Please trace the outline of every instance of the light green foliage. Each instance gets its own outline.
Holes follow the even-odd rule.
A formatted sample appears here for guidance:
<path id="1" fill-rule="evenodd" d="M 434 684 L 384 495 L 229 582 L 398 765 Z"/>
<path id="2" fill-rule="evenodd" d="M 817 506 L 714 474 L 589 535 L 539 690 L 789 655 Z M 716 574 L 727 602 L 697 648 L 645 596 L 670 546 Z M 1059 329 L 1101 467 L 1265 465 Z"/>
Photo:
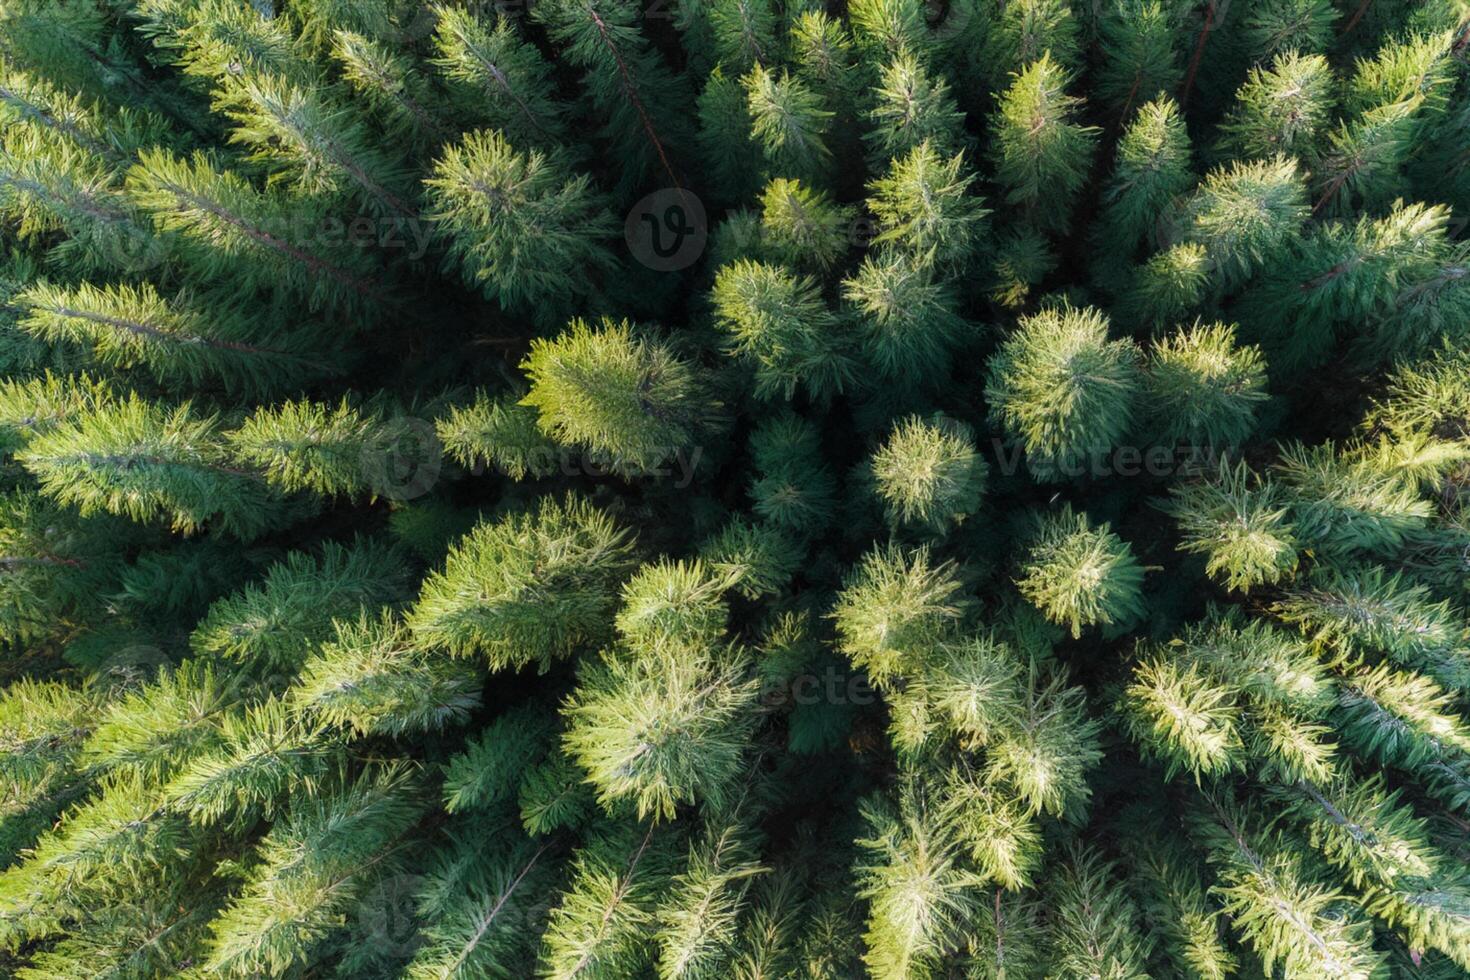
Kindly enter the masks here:
<path id="1" fill-rule="evenodd" d="M 534 512 L 515 513 L 480 523 L 451 549 L 444 568 L 427 577 L 407 620 L 416 642 L 442 647 L 457 656 L 483 655 L 494 669 L 517 668 L 535 663 L 545 670 L 556 660 L 571 654 L 580 644 L 605 635 L 617 583 L 631 564 L 629 536 L 611 517 L 582 500 L 572 497 L 562 501 L 546 497 Z"/>
<path id="2" fill-rule="evenodd" d="M 405 734 L 420 731 L 435 731 L 463 723 L 480 704 L 480 678 L 463 664 L 436 658 L 414 645 L 405 628 L 386 613 L 375 621 L 361 615 L 357 621 L 337 620 L 334 637 L 303 665 L 301 676 L 291 693 L 296 709 L 322 723 L 348 729 L 358 734 Z"/>
<path id="3" fill-rule="evenodd" d="M 206 279 L 217 279 L 225 269 L 236 269 L 243 277 L 233 284 L 248 296 L 253 288 L 268 285 L 305 300 L 310 307 L 352 311 L 367 317 L 380 315 L 385 298 L 380 285 L 365 268 L 360 256 L 326 237 L 293 231 L 321 224 L 327 219 L 319 199 L 294 197 L 283 191 L 260 192 L 236 172 L 217 170 L 202 152 L 184 160 L 162 149 L 141 152 L 127 179 L 127 197 L 150 216 L 157 229 L 177 234 L 189 265 Z M 137 261 L 145 264 L 153 257 L 145 251 L 138 254 Z"/>
<path id="4" fill-rule="evenodd" d="M 1297 568 L 1296 538 L 1283 497 L 1275 483 L 1260 481 L 1243 462 L 1234 465 L 1222 459 L 1217 473 L 1173 487 L 1165 508 L 1179 523 L 1182 550 L 1206 556 L 1206 572 L 1229 588 L 1246 591 L 1255 586 L 1275 583 Z"/>
<path id="5" fill-rule="evenodd" d="M 324 545 L 319 557 L 296 550 L 268 569 L 262 581 L 214 603 L 191 635 L 191 643 L 197 653 L 271 667 L 298 666 L 316 645 L 333 636 L 333 619 L 356 619 L 362 611 L 405 598 L 409 582 L 404 573 L 402 554 L 368 538 L 345 548 L 331 541 Z"/>
<path id="6" fill-rule="evenodd" d="M 831 156 L 826 140 L 833 112 L 824 107 L 823 99 L 798 76 L 794 77 L 783 71 L 778 75 L 757 64 L 742 80 L 747 93 L 747 102 L 752 134 L 760 146 L 765 159 L 776 176 L 821 183 Z"/>
<path id="7" fill-rule="evenodd" d="M 1381 956 L 1371 947 L 1371 931 L 1366 920 L 1343 902 L 1341 893 L 1313 882 L 1303 867 L 1303 858 L 1276 834 L 1263 834 L 1245 823 L 1240 812 L 1211 800 L 1209 817 L 1202 817 L 1200 833 L 1206 840 L 1209 860 L 1222 877 L 1219 895 L 1225 911 L 1260 956 L 1268 970 L 1279 965 L 1285 973 L 1306 978 L 1368 978 L 1377 974 Z"/>
<path id="8" fill-rule="evenodd" d="M 272 162 L 281 174 L 309 193 L 352 194 L 375 214 L 415 218 L 415 205 L 404 196 L 399 174 L 402 167 L 388 148 L 375 145 L 372 135 L 351 110 L 331 105 L 313 88 L 304 88 L 270 75 L 244 81 L 235 91 L 235 104 L 228 114 L 236 124 L 230 140 L 255 147 L 254 159 Z"/>
<path id="9" fill-rule="evenodd" d="M 220 436 L 217 417 L 195 415 L 187 404 L 172 410 L 134 395 L 58 425 L 29 441 L 16 457 L 48 496 L 85 514 L 110 513 L 141 522 L 162 522 L 183 533 L 194 533 L 213 525 L 242 539 L 257 537 L 279 520 L 280 500 L 256 475 L 233 466 Z"/>
<path id="10" fill-rule="evenodd" d="M 1277 155 L 1255 162 L 1236 162 L 1209 172 L 1185 209 L 1183 234 L 1186 241 L 1204 245 L 1216 280 L 1230 289 L 1284 254 L 1307 215 L 1306 198 L 1297 163 L 1285 156 Z"/>
<path id="11" fill-rule="evenodd" d="M 1002 96 L 993 119 L 995 164 L 998 182 L 1005 191 L 1005 202 L 1020 209 L 1027 218 L 1043 229 L 1059 230 L 1069 223 L 1072 203 L 1084 183 L 1095 147 L 1096 130 L 1073 121 L 1081 100 L 1065 93 L 1069 75 L 1048 50 L 1016 76 Z"/>
<path id="12" fill-rule="evenodd" d="M 1244 158 L 1267 157 L 1282 153 L 1309 159 L 1314 155 L 1316 143 L 1332 109 L 1333 76 L 1326 59 L 1319 55 L 1300 55 L 1290 50 L 1274 60 L 1268 69 L 1254 68 L 1236 96 L 1236 104 L 1228 121 L 1223 124 L 1224 149 L 1232 155 Z"/>
<path id="13" fill-rule="evenodd" d="M 891 676 L 904 673 L 952 631 L 964 614 L 966 605 L 952 566 L 935 564 L 925 548 L 908 554 L 891 547 L 868 552 L 846 583 L 833 612 L 841 650 L 880 685 Z"/>
<path id="14" fill-rule="evenodd" d="M 1194 448 L 1220 448 L 1232 446 L 1244 440 L 1254 427 L 1256 412 L 1267 399 L 1265 367 L 1259 348 L 1237 346 L 1233 326 L 1218 323 L 1210 324 L 1197 323 L 1154 341 L 1145 371 L 1145 385 L 1152 414 L 1156 417 L 1162 443 L 1182 441 Z"/>
<path id="15" fill-rule="evenodd" d="M 445 230 L 465 279 L 505 306 L 544 303 L 565 295 L 565 285 L 575 277 L 585 283 L 588 271 L 612 268 L 613 259 L 603 242 L 613 231 L 587 175 L 572 176 L 561 161 L 538 150 L 517 150 L 498 130 L 466 134 L 463 141 L 447 148 L 426 183 L 434 209 L 432 216 Z"/>
<path id="16" fill-rule="evenodd" d="M 1145 612 L 1140 591 L 1144 573 L 1127 543 L 1114 534 L 1107 523 L 1094 526 L 1085 513 L 1076 513 L 1066 505 L 1059 512 L 1038 517 L 1031 542 L 1021 562 L 1017 583 L 1022 595 L 1054 623 L 1067 625 L 1075 638 L 1086 625 L 1122 626 L 1140 617 Z"/>
<path id="17" fill-rule="evenodd" d="M 736 818 L 726 821 L 712 821 L 700 839 L 690 847 L 687 870 L 674 877 L 673 890 L 658 909 L 660 954 L 659 961 L 660 976 L 668 979 L 706 975 L 722 966 L 733 943 L 752 880 L 770 870 L 758 864 L 755 836 Z"/>
<path id="18" fill-rule="evenodd" d="M 980 880 L 960 863 L 957 843 L 937 819 L 932 804 L 916 789 L 902 794 L 899 810 L 876 804 L 863 808 L 869 836 L 858 842 L 864 853 L 858 868 L 860 896 L 868 900 L 870 912 L 864 939 L 867 951 L 864 961 L 875 977 L 896 978 L 931 969 L 949 948 L 966 920 L 975 914 L 980 900 Z"/>
<path id="19" fill-rule="evenodd" d="M 626 821 L 594 831 L 571 859 L 570 879 L 550 913 L 538 960 L 537 972 L 549 978 L 568 980 L 590 970 L 613 976 L 628 974 L 646 966 L 650 952 L 645 941 L 656 920 L 661 885 L 669 879 L 676 864 L 675 845 L 668 833 Z"/>
<path id="20" fill-rule="evenodd" d="M 761 232 L 764 245 L 788 265 L 825 272 L 837 263 L 854 243 L 851 239 L 854 228 L 854 209 L 836 204 L 826 195 L 795 180 L 777 178 L 768 183 L 761 195 Z"/>
<path id="21" fill-rule="evenodd" d="M 1143 103 L 1129 121 L 1119 140 L 1113 172 L 1104 191 L 1104 212 L 1098 238 L 1104 247 L 1130 253 L 1142 243 L 1152 243 L 1158 236 L 1161 222 L 1194 180 L 1189 167 L 1189 142 L 1182 115 L 1176 103 L 1166 97 Z M 1104 260 L 1126 257 L 1102 255 Z"/>
<path id="22" fill-rule="evenodd" d="M 287 334 L 252 321 L 248 316 L 204 308 L 186 298 L 167 301 L 146 283 L 136 289 L 125 284 L 99 289 L 86 284 L 72 291 L 41 283 L 19 294 L 14 301 L 25 313 L 19 328 L 44 343 L 85 349 L 99 364 L 124 369 L 140 366 L 162 382 L 176 381 L 195 388 L 217 383 L 231 390 L 261 393 L 291 387 L 299 380 L 331 373 L 331 364 L 313 359 L 307 337 Z"/>
<path id="23" fill-rule="evenodd" d="M 551 475 L 559 470 L 555 444 L 539 428 L 537 410 L 511 396 L 493 397 L 480 390 L 472 404 L 455 407 L 435 424 L 436 433 L 446 452 L 462 466 L 472 470 L 487 463 L 516 480 Z"/>
<path id="24" fill-rule="evenodd" d="M 876 242 L 909 255 L 936 263 L 942 267 L 965 268 L 980 244 L 985 218 L 988 214 L 982 199 L 969 192 L 975 176 L 960 153 L 946 156 L 928 140 L 890 162 L 886 175 L 870 183 L 870 204 L 882 227 Z"/>
<path id="25" fill-rule="evenodd" d="M 614 469 L 632 474 L 660 466 L 680 452 L 692 448 L 698 435 L 714 420 L 719 405 L 711 398 L 700 369 L 662 342 L 639 332 L 628 322 L 603 321 L 594 328 L 578 318 L 555 341 L 536 340 L 522 366 L 532 385 L 521 403 L 536 408 L 540 430 L 558 442 L 600 455 Z"/>
<path id="26" fill-rule="evenodd" d="M 1170 777 L 1182 769 L 1196 777 L 1220 775 L 1241 765 L 1242 745 L 1236 719 L 1240 712 L 1231 692 L 1213 683 L 1213 678 L 1199 672 L 1193 664 L 1182 665 L 1161 656 L 1143 661 L 1135 670 L 1124 700 L 1126 723 L 1133 739 L 1161 758 Z"/>
<path id="27" fill-rule="evenodd" d="M 1129 340 L 1108 340 L 1108 318 L 1099 309 L 1063 307 L 1049 307 L 1020 321 L 1017 331 L 1006 339 L 989 361 L 985 394 L 995 419 L 1005 435 L 1025 449 L 1027 467 L 1040 480 L 1086 477 L 1125 436 L 1133 425 L 1141 383 L 1138 348 Z"/>
<path id="28" fill-rule="evenodd" d="M 882 71 L 879 82 L 871 96 L 875 104 L 868 114 L 871 129 L 865 134 L 871 156 L 876 160 L 894 159 L 927 144 L 946 156 L 958 150 L 962 142 L 963 116 L 954 104 L 947 82 L 942 77 L 934 78 L 917 57 L 907 51 L 899 53 Z"/>
<path id="29" fill-rule="evenodd" d="M 763 244 L 790 266 L 807 267 L 825 272 L 841 260 L 853 243 L 854 209 L 840 206 L 821 191 L 814 191 L 797 181 L 777 177 L 760 194 L 760 228 Z"/>
<path id="30" fill-rule="evenodd" d="M 724 633 L 728 611 L 720 596 L 725 583 L 714 578 L 701 563 L 662 563 L 645 565 L 624 585 L 622 606 L 616 619 L 617 630 L 629 644 L 641 651 L 696 648 L 716 641 Z"/>
<path id="31" fill-rule="evenodd" d="M 552 95 L 551 70 L 535 47 L 521 36 L 512 17 L 498 16 L 488 23 L 469 9 L 447 5 L 437 9 L 433 16 L 435 64 L 444 78 L 463 93 L 456 103 L 468 106 L 475 117 L 489 127 L 503 132 L 512 145 L 523 149 L 555 147 L 567 137 L 563 108 Z"/>
<path id="32" fill-rule="evenodd" d="M 736 649 L 713 645 L 692 649 L 609 651 L 583 670 L 577 694 L 566 704 L 565 750 L 586 770 L 605 809 L 625 800 L 634 804 L 639 819 L 672 820 L 678 804 L 702 801 L 717 809 L 726 803 L 740 768 L 750 729 L 755 721 L 756 685 L 745 677 L 744 656 Z"/>
<path id="33" fill-rule="evenodd" d="M 259 864 L 252 868 L 243 888 L 212 926 L 213 938 L 207 967 L 216 974 L 248 976 L 260 971 L 281 972 L 308 960 L 314 947 L 340 928 L 342 914 L 380 882 L 390 880 L 404 853 L 394 845 L 419 814 L 408 792 L 412 775 L 401 767 L 368 774 L 322 799 L 303 798 L 259 844 Z M 311 861 L 299 860 L 302 853 L 311 854 Z"/>
<path id="34" fill-rule="evenodd" d="M 1424 526 L 1433 508 L 1419 496 L 1416 485 L 1398 474 L 1375 466 L 1371 458 L 1356 458 L 1329 445 L 1310 448 L 1299 445 L 1286 447 L 1274 470 L 1292 502 L 1292 518 L 1301 540 L 1329 550 L 1348 552 L 1391 550 L 1399 546 L 1409 534 Z"/>
<path id="35" fill-rule="evenodd" d="M 369 466 L 364 457 L 375 449 L 374 440 L 381 421 L 370 414 L 364 414 L 345 401 L 334 407 L 303 401 L 287 402 L 275 408 L 257 410 L 239 427 L 226 435 L 233 454 L 244 463 L 261 471 L 267 480 L 287 491 L 308 489 L 324 495 L 356 494 L 368 489 Z"/>
<path id="36" fill-rule="evenodd" d="M 928 420 L 913 417 L 902 419 L 883 445 L 874 453 L 870 463 L 876 491 L 890 522 L 895 525 L 924 525 L 941 532 L 979 510 L 989 468 L 974 446 L 973 432 L 962 423 L 938 416 Z"/>
<path id="37" fill-rule="evenodd" d="M 755 363 L 755 392 L 758 397 L 791 399 L 799 382 L 815 399 L 831 398 L 852 385 L 854 367 L 845 330 L 823 301 L 815 281 L 809 277 L 795 278 L 782 267 L 742 260 L 719 271 L 712 295 L 718 323 L 731 337 L 728 350 L 733 354 Z"/>

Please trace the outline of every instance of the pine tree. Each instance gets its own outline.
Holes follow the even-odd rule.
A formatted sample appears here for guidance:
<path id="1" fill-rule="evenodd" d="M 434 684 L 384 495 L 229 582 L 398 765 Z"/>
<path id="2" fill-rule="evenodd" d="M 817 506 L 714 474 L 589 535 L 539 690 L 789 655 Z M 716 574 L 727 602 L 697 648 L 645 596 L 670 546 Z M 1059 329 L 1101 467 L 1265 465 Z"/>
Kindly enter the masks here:
<path id="1" fill-rule="evenodd" d="M 8 641 L 24 641 L 64 631 L 77 613 L 95 605 L 107 589 L 115 588 L 121 565 L 109 542 L 121 529 L 105 519 L 83 519 L 59 508 L 31 490 L 17 490 L 0 497 L 0 565 L 5 572 L 0 589 L 0 634 Z"/>
<path id="2" fill-rule="evenodd" d="M 778 178 L 769 182 L 761 194 L 761 243 L 786 265 L 826 273 L 843 258 L 852 244 L 850 240 L 854 219 L 853 208 L 839 205 L 821 192 L 802 185 L 800 181 Z"/>
<path id="3" fill-rule="evenodd" d="M 537 409 L 539 429 L 559 443 L 603 456 L 614 469 L 632 474 L 657 467 L 691 445 L 717 419 L 718 403 L 710 398 L 698 367 L 678 355 L 669 345 L 635 330 L 631 323 L 604 320 L 594 329 L 578 319 L 555 341 L 536 340 L 522 366 L 532 384 L 522 403 Z"/>
<path id="4" fill-rule="evenodd" d="M 1048 51 L 1017 74 L 1001 98 L 992 121 L 997 182 L 1005 189 L 1005 200 L 1043 230 L 1059 230 L 1069 223 L 1072 203 L 1086 179 L 1094 148 L 1096 130 L 1072 121 L 1080 100 L 1064 92 L 1070 78 Z"/>
<path id="5" fill-rule="evenodd" d="M 451 551 L 444 567 L 425 580 L 419 599 L 409 613 L 408 624 L 416 641 L 443 647 L 457 656 L 484 655 L 495 670 L 537 663 L 543 670 L 587 638 L 605 633 L 605 616 L 614 603 L 613 588 L 628 566 L 631 551 L 627 532 L 606 515 L 584 501 L 571 497 L 562 502 L 547 498 L 534 513 L 509 514 L 499 520 L 482 522 Z"/>
<path id="6" fill-rule="evenodd" d="M 681 187 L 678 156 L 689 141 L 682 121 L 688 116 L 680 77 L 671 74 L 657 52 L 636 27 L 639 8 L 625 0 L 560 0 L 537 7 L 534 13 L 569 63 L 585 71 L 585 88 L 596 115 L 604 121 L 603 133 L 624 167 L 621 184 L 628 189 L 652 177 L 665 186 Z"/>
<path id="7" fill-rule="evenodd" d="M 861 896 L 868 900 L 871 910 L 864 939 L 868 951 L 864 961 L 875 977 L 901 977 L 932 969 L 956 944 L 956 936 L 966 920 L 975 914 L 980 898 L 979 879 L 964 868 L 954 839 L 942 829 L 921 791 L 903 792 L 898 810 L 876 804 L 863 809 L 869 836 L 858 843 L 867 852 L 858 868 Z"/>
<path id="8" fill-rule="evenodd" d="M 258 149 L 252 158 L 268 165 L 280 176 L 310 194 L 351 194 L 375 214 L 413 219 L 418 211 L 401 186 L 402 164 L 373 144 L 371 133 L 350 111 L 337 108 L 320 97 L 314 89 L 303 88 L 277 78 L 268 76 L 244 81 L 236 91 L 237 106 L 228 114 L 236 124 L 230 139 Z"/>
<path id="9" fill-rule="evenodd" d="M 1354 914 L 1339 892 L 1315 884 L 1305 872 L 1301 855 L 1293 851 L 1275 835 L 1257 836 L 1243 821 L 1240 814 L 1224 804 L 1206 798 L 1206 816 L 1201 817 L 1201 833 L 1208 842 L 1209 858 L 1222 874 L 1221 896 L 1226 912 L 1255 947 L 1267 969 L 1277 966 L 1297 977 L 1371 977 L 1378 969 L 1380 957 L 1371 947 L 1371 930 L 1361 914 Z"/>
<path id="10" fill-rule="evenodd" d="M 870 462 L 875 489 L 891 525 L 926 525 L 940 532 L 972 515 L 979 508 L 986 481 L 988 466 L 975 450 L 972 431 L 962 423 L 939 416 L 929 420 L 912 417 L 900 421 L 885 443 L 874 453 Z"/>
<path id="11" fill-rule="evenodd" d="M 1097 81 L 1096 94 L 1100 104 L 1118 108 L 1118 116 L 1128 119 L 1136 106 L 1145 106 L 1177 90 L 1184 76 L 1179 10 L 1172 5 L 1152 0 L 1125 0 L 1108 6 L 1098 23 L 1099 42 L 1104 58 L 1103 72 Z"/>
<path id="12" fill-rule="evenodd" d="M 856 318 L 860 347 L 868 363 L 883 377 L 908 382 L 934 375 L 947 367 L 952 349 L 962 340 L 965 323 L 955 310 L 956 302 L 952 287 L 940 280 L 929 258 L 915 259 L 896 254 L 877 258 L 866 258 L 856 272 L 842 283 L 843 296 Z"/>
<path id="13" fill-rule="evenodd" d="M 622 801 L 632 802 L 640 819 L 672 820 L 678 804 L 699 801 L 713 808 L 722 808 L 741 767 L 757 693 L 754 683 L 742 679 L 746 666 L 739 651 L 712 643 L 649 650 L 611 651 L 583 670 L 577 696 L 566 705 L 566 751 L 586 772 L 605 808 Z"/>
<path id="14" fill-rule="evenodd" d="M 948 635 L 967 610 L 953 566 L 933 563 L 926 548 L 909 554 L 892 547 L 869 552 L 848 580 L 833 612 L 840 649 L 879 685 L 902 672 L 907 661 L 918 658 Z"/>
<path id="15" fill-rule="evenodd" d="M 1053 622 L 1067 625 L 1075 638 L 1084 626 L 1098 624 L 1113 626 L 1125 624 L 1142 616 L 1144 609 L 1139 589 L 1145 572 L 1133 556 L 1129 545 L 1112 532 L 1106 523 L 1094 526 L 1086 514 L 1076 514 L 1066 505 L 1058 513 L 1039 517 L 1028 549 L 1020 565 L 1017 583 L 1022 595 Z"/>
<path id="16" fill-rule="evenodd" d="M 984 219 L 988 214 L 982 199 L 967 192 L 976 178 L 960 153 L 946 157 L 927 139 L 904 155 L 893 158 L 885 175 L 870 184 L 870 204 L 882 227 L 876 243 L 910 256 L 937 263 L 944 268 L 965 269 L 983 240 Z"/>
<path id="17" fill-rule="evenodd" d="M 1230 117 L 1221 127 L 1224 137 L 1222 151 L 1239 158 L 1267 157 L 1280 153 L 1309 159 L 1315 156 L 1316 143 L 1331 111 L 1332 74 L 1325 58 L 1318 55 L 1299 55 L 1292 49 L 1274 60 L 1269 69 L 1253 68 L 1246 82 L 1237 94 L 1235 106 Z"/>
<path id="18" fill-rule="evenodd" d="M 305 552 L 293 552 L 268 569 L 262 581 L 213 603 L 190 637 L 191 645 L 198 654 L 269 667 L 299 666 L 317 645 L 333 637 L 333 619 L 352 620 L 364 611 L 390 601 L 402 601 L 407 584 L 400 553 L 368 538 L 347 549 L 330 541 L 324 545 L 318 559 Z"/>
<path id="19" fill-rule="evenodd" d="M 818 185 L 823 184 L 831 154 L 826 139 L 832 113 L 800 77 L 794 77 L 784 71 L 779 76 L 757 64 L 742 80 L 747 94 L 747 105 L 752 133 L 774 175 L 806 181 Z"/>
<path id="20" fill-rule="evenodd" d="M 461 465 L 471 470 L 487 462 L 516 480 L 529 476 L 544 477 L 558 471 L 554 444 L 539 428 L 537 411 L 513 396 L 503 395 L 493 398 L 480 390 L 472 404 L 453 407 L 446 416 L 436 421 L 436 433 L 446 452 Z"/>
<path id="21" fill-rule="evenodd" d="M 963 116 L 955 105 L 943 78 L 934 79 L 915 55 L 905 51 L 900 53 L 883 70 L 873 95 L 875 104 L 868 114 L 871 128 L 866 135 L 871 157 L 875 160 L 894 159 L 924 145 L 929 145 L 947 155 L 960 149 Z"/>
<path id="22" fill-rule="evenodd" d="M 538 961 L 538 973 L 567 980 L 587 970 L 616 974 L 635 971 L 646 964 L 652 951 L 649 947 L 660 894 L 657 886 L 670 878 L 677 859 L 676 840 L 653 825 L 644 828 L 635 823 L 621 822 L 595 829 L 571 859 L 571 879 L 549 916 Z"/>
<path id="23" fill-rule="evenodd" d="M 1143 103 L 1119 138 L 1113 173 L 1104 192 L 1104 209 L 1097 235 L 1106 262 L 1109 250 L 1124 258 L 1132 254 L 1141 243 L 1154 243 L 1162 220 L 1193 181 L 1189 166 L 1189 141 L 1177 103 L 1165 98 Z"/>
<path id="24" fill-rule="evenodd" d="M 1130 340 L 1108 341 L 1108 318 L 1100 310 L 1052 306 L 1021 320 L 1018 330 L 1001 345 L 988 364 L 986 395 L 1001 431 L 1026 450 L 1028 467 L 1037 478 L 1045 480 L 1084 476 L 1131 431 L 1141 387 L 1138 350 Z"/>
<path id="25" fill-rule="evenodd" d="M 301 802 L 260 843 L 259 864 L 252 869 L 238 896 L 213 924 L 208 969 L 226 975 L 248 975 L 261 970 L 279 972 L 308 960 L 314 948 L 333 933 L 342 911 L 367 892 L 375 882 L 385 880 L 402 861 L 402 848 L 394 846 L 419 814 L 410 787 L 412 773 L 403 767 L 365 774 L 324 799 Z M 304 851 L 312 860 L 303 862 L 295 857 Z"/>
<path id="26" fill-rule="evenodd" d="M 319 722 L 352 730 L 357 735 L 382 734 L 398 735 L 438 730 L 463 723 L 480 704 L 478 675 L 460 665 L 437 660 L 414 646 L 406 629 L 386 613 L 375 621 L 362 614 L 357 621 L 336 620 L 334 637 L 303 665 L 300 680 L 291 692 L 297 710 Z"/>
<path id="27" fill-rule="evenodd" d="M 178 382 L 195 388 L 217 383 L 229 390 L 259 393 L 293 388 L 303 381 L 335 372 L 331 363 L 318 360 L 309 334 L 295 336 L 226 308 L 206 309 L 184 296 L 166 300 L 148 283 L 135 288 L 124 283 L 100 289 L 85 283 L 74 291 L 41 282 L 14 297 L 13 301 L 25 314 L 18 328 L 45 344 L 85 349 L 97 363 L 121 370 L 141 365 L 161 383 Z"/>
<path id="28" fill-rule="evenodd" d="M 427 921 L 404 975 L 416 978 L 462 978 L 510 970 L 534 957 L 536 937 L 545 923 L 545 912 L 537 900 L 555 887 L 557 873 L 556 856 L 549 843 L 538 844 L 516 836 L 513 828 L 496 827 L 503 845 L 487 851 L 463 830 L 436 852 L 433 868 L 417 897 L 419 913 Z"/>
<path id="29" fill-rule="evenodd" d="M 1206 556 L 1206 572 L 1229 588 L 1245 591 L 1262 584 L 1274 584 L 1296 569 L 1298 561 L 1297 540 L 1289 516 L 1290 510 L 1278 486 L 1251 473 L 1246 464 L 1221 460 L 1218 471 L 1203 478 L 1171 488 L 1171 498 L 1163 507 L 1179 522 L 1181 550 Z"/>
<path id="30" fill-rule="evenodd" d="M 1070 855 L 1053 887 L 1059 903 L 1055 915 L 1053 946 L 1057 969 L 1064 973 L 1118 977 L 1143 977 L 1149 945 L 1147 939 L 1141 939 L 1135 930 L 1139 912 L 1125 892 L 1112 883 L 1112 866 L 1099 859 L 1096 853 L 1078 849 Z"/>
<path id="31" fill-rule="evenodd" d="M 65 422 L 29 441 L 16 457 L 50 497 L 87 515 L 105 512 L 142 522 L 164 521 L 177 530 L 192 534 L 210 523 L 245 540 L 262 534 L 280 520 L 284 502 L 254 474 L 233 465 L 219 437 L 217 417 L 195 417 L 187 404 L 171 410 L 134 396 L 105 407 L 99 407 L 86 418 Z"/>
<path id="32" fill-rule="evenodd" d="M 1228 168 L 1211 170 L 1186 206 L 1182 221 L 1184 240 L 1204 246 L 1219 288 L 1232 289 L 1279 257 L 1293 243 L 1307 214 L 1305 193 L 1296 163 L 1281 154 L 1255 162 L 1234 162 Z"/>
<path id="33" fill-rule="evenodd" d="M 754 361 L 756 374 L 754 390 L 757 397 L 791 399 L 800 383 L 815 400 L 829 399 L 853 384 L 854 367 L 837 316 L 828 309 L 811 277 L 794 278 L 781 267 L 743 260 L 719 270 L 712 294 L 718 324 L 731 335 L 730 354 Z"/>
<path id="34" fill-rule="evenodd" d="M 369 316 L 379 311 L 385 298 L 383 289 L 357 256 L 312 233 L 323 225 L 325 215 L 321 202 L 279 192 L 260 192 L 234 172 L 217 170 L 202 153 L 185 160 L 157 148 L 143 153 L 128 174 L 127 198 L 152 219 L 154 227 L 182 238 L 179 248 L 192 269 L 204 280 L 220 277 L 227 268 L 242 294 L 248 295 L 268 283 L 306 301 L 313 309 L 327 307 Z"/>
<path id="35" fill-rule="evenodd" d="M 532 44 L 521 36 L 512 18 L 502 14 L 489 23 L 468 9 L 446 6 L 436 12 L 434 26 L 435 65 L 456 93 L 455 105 L 469 107 L 478 125 L 500 132 L 512 147 L 550 151 L 567 143 L 566 109 L 552 94 L 551 68 Z"/>
<path id="36" fill-rule="evenodd" d="M 1258 348 L 1236 346 L 1233 326 L 1217 323 L 1209 325 L 1197 324 L 1155 341 L 1145 371 L 1145 388 L 1162 442 L 1173 443 L 1181 439 L 1196 447 L 1222 447 L 1237 444 L 1246 438 L 1254 427 L 1256 409 L 1266 399 L 1264 361 Z"/>
<path id="37" fill-rule="evenodd" d="M 431 216 L 449 235 L 451 252 L 459 261 L 465 280 L 480 287 L 507 308 L 555 302 L 567 281 L 591 270 L 611 270 L 615 263 L 603 242 L 612 232 L 603 205 L 586 174 L 573 176 L 559 159 L 537 150 L 519 151 L 498 131 L 476 131 L 445 150 L 436 165 L 434 177 L 426 182 L 434 209 Z"/>

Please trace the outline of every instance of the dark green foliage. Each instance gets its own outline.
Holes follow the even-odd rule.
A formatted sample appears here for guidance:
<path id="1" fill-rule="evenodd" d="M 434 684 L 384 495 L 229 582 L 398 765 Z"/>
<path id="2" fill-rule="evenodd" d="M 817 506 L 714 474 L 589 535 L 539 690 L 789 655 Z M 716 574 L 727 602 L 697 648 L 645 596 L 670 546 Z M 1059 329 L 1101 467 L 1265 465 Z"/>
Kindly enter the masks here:
<path id="1" fill-rule="evenodd" d="M 453 980 L 1060 980 L 1074 978 L 1450 980 L 1470 971 L 1470 241 L 1470 10 L 1464 0 L 801 0 L 536 0 L 530 6 L 453 0 L 0 0 L 0 975 L 28 980 L 179 977 Z"/>

